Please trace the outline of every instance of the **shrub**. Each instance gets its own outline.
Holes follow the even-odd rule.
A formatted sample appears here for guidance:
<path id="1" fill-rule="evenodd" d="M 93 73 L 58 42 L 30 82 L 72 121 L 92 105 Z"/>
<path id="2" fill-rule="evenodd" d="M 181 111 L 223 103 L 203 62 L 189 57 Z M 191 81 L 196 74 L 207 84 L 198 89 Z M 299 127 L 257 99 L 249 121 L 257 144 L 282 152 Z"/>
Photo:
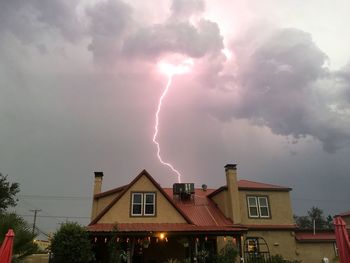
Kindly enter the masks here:
<path id="1" fill-rule="evenodd" d="M 51 243 L 51 250 L 53 254 L 53 263 L 87 263 L 94 259 L 92 249 L 88 234 L 84 228 L 77 223 L 70 222 L 62 224 L 60 228 L 53 236 Z"/>

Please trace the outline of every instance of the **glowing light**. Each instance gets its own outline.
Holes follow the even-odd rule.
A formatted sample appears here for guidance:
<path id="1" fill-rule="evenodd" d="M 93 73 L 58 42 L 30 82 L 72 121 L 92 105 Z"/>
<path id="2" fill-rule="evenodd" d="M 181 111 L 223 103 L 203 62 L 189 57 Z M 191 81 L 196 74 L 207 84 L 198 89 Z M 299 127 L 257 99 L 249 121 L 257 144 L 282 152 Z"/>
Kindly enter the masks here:
<path id="1" fill-rule="evenodd" d="M 162 240 L 165 238 L 165 234 L 164 233 L 160 233 L 159 239 L 160 238 Z"/>
<path id="2" fill-rule="evenodd" d="M 157 147 L 157 156 L 160 162 L 161 163 L 166 166 L 170 168 L 177 176 L 178 181 L 180 184 L 181 180 L 181 173 L 176 169 L 174 167 L 171 163 L 163 161 L 163 160 L 160 153 L 160 145 L 157 139 L 158 134 L 159 130 L 159 116 L 161 109 L 163 101 L 169 90 L 172 83 L 173 76 L 176 75 L 188 73 L 193 63 L 192 59 L 188 59 L 183 62 L 177 65 L 176 65 L 169 63 L 163 62 L 163 61 L 158 64 L 159 68 L 162 72 L 168 76 L 168 81 L 160 97 L 158 104 L 157 110 L 155 116 L 155 123 L 154 130 L 153 141 Z"/>
<path id="3" fill-rule="evenodd" d="M 221 51 L 225 56 L 227 60 L 230 60 L 232 57 L 232 53 L 229 49 L 225 48 L 221 50 Z"/>

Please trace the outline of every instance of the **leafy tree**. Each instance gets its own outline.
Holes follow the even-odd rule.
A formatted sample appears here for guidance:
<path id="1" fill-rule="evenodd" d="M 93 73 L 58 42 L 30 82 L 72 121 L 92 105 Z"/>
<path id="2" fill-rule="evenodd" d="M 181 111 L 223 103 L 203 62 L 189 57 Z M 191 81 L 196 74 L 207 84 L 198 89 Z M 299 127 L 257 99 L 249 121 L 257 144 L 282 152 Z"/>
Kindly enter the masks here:
<path id="1" fill-rule="evenodd" d="M 299 228 L 304 229 L 313 229 L 313 225 L 315 221 L 315 225 L 316 229 L 320 230 L 331 229 L 333 228 L 333 219 L 331 215 L 330 216 L 329 214 L 327 218 L 325 218 L 323 210 L 317 207 L 313 207 L 307 211 L 308 216 L 294 216 L 295 221 Z"/>
<path id="2" fill-rule="evenodd" d="M 3 176 L 0 172 L 0 213 L 4 213 L 9 206 L 15 206 L 17 203 L 16 195 L 19 191 L 19 184 L 17 183 L 12 183 L 10 184 L 7 179 L 7 176 Z"/>
<path id="3" fill-rule="evenodd" d="M 60 229 L 54 234 L 51 243 L 51 249 L 53 256 L 54 263 L 67 263 L 65 262 L 74 263 L 86 263 L 93 260 L 93 256 L 92 247 L 89 239 L 88 234 L 85 229 L 77 223 L 72 222 L 68 222 L 61 225 Z"/>
<path id="4" fill-rule="evenodd" d="M 2 243 L 9 228 L 14 229 L 15 236 L 13 250 L 13 262 L 20 262 L 26 257 L 38 251 L 38 246 L 32 242 L 34 237 L 30 228 L 23 218 L 20 217 L 13 213 L 4 213 L 0 215 L 0 243 Z"/>

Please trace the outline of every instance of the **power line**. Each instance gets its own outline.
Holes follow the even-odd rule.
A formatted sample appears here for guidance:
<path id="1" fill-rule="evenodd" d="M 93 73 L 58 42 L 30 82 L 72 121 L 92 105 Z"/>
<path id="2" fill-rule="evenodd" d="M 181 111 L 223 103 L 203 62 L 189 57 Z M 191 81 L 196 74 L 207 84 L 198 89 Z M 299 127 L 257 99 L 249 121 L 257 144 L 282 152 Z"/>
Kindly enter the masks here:
<path id="1" fill-rule="evenodd" d="M 26 199 L 43 199 L 48 200 L 46 199 L 63 200 L 91 200 L 92 198 L 93 197 L 85 196 L 68 196 L 50 195 L 33 195 L 25 194 L 23 195 L 18 195 L 18 197 Z"/>
<path id="2" fill-rule="evenodd" d="M 45 215 L 37 215 L 38 218 L 67 218 L 82 219 L 88 219 L 91 217 L 77 216 L 61 216 Z M 32 215 L 25 214 L 21 214 L 18 216 L 27 217 L 31 217 Z"/>

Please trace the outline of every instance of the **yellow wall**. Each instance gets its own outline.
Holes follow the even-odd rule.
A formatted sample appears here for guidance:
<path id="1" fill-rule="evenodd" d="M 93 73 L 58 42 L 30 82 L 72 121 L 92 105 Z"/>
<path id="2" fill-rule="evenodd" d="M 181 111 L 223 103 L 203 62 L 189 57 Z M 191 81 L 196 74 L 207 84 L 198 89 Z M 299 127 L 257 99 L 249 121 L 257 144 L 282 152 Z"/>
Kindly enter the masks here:
<path id="1" fill-rule="evenodd" d="M 182 216 L 169 202 L 162 194 L 153 184 L 146 176 L 142 176 L 118 201 L 97 223 L 186 223 L 185 219 Z M 156 217 L 134 217 L 130 216 L 130 209 L 131 205 L 130 201 L 131 197 L 131 192 L 146 192 L 156 192 Z"/>
<path id="2" fill-rule="evenodd" d="M 219 209 L 223 212 L 226 217 L 229 217 L 229 210 L 227 205 L 228 203 L 227 199 L 228 197 L 227 190 L 224 190 L 212 197 L 212 199 L 217 205 Z"/>
<path id="3" fill-rule="evenodd" d="M 303 260 L 302 262 L 313 263 L 318 263 L 323 261 L 321 261 L 324 257 L 328 258 L 330 263 L 337 263 L 339 262 L 339 258 L 335 256 L 335 253 L 333 243 L 299 243 L 297 244 L 297 248 L 298 258 L 299 258 Z"/>
<path id="4" fill-rule="evenodd" d="M 116 198 L 120 193 L 120 192 L 112 194 L 102 197 L 93 200 L 92 212 L 91 219 L 92 220 L 106 207 L 110 204 L 112 200 Z"/>
<path id="5" fill-rule="evenodd" d="M 289 192 L 275 191 L 252 191 L 240 190 L 239 193 L 242 224 L 246 224 L 250 225 L 255 224 L 261 224 L 272 225 L 276 224 L 281 225 L 289 225 L 294 223 L 292 212 L 291 202 Z M 247 196 L 268 196 L 269 205 L 270 213 L 270 218 L 263 219 L 255 218 L 249 218 L 248 215 Z"/>

